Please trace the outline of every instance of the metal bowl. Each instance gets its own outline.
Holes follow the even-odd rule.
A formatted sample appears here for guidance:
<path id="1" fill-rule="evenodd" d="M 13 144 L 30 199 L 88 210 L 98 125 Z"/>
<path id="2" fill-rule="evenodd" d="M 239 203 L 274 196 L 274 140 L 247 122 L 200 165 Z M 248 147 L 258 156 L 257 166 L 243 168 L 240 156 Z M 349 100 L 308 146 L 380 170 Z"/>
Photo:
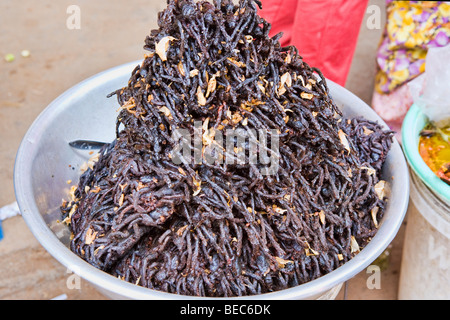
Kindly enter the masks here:
<path id="1" fill-rule="evenodd" d="M 77 182 L 80 174 L 80 167 L 90 156 L 88 152 L 76 152 L 67 144 L 71 141 L 81 139 L 104 141 L 112 141 L 115 135 L 115 122 L 118 106 L 116 98 L 106 98 L 107 94 L 126 85 L 132 70 L 139 62 L 133 62 L 110 69 L 81 82 L 64 93 L 51 103 L 34 122 L 24 137 L 17 154 L 14 171 L 15 195 L 23 217 L 36 238 L 49 253 L 67 268 L 94 285 L 111 298 L 128 299 L 200 299 L 196 297 L 183 296 L 152 290 L 126 282 L 95 268 L 69 250 L 70 232 L 67 226 L 59 221 L 61 217 L 59 209 L 63 198 L 67 198 L 70 186 L 67 181 Z M 394 142 L 383 169 L 382 176 L 390 185 L 391 194 L 384 217 L 380 223 L 379 230 L 368 245 L 354 258 L 332 272 L 308 283 L 280 291 L 254 296 L 243 297 L 238 299 L 314 299 L 323 298 L 328 294 L 333 298 L 342 284 L 369 266 L 385 249 L 394 238 L 402 222 L 408 205 L 409 191 L 409 179 L 406 162 L 399 144 Z M 336 103 L 347 117 L 363 116 L 367 119 L 376 121 L 388 128 L 378 115 L 364 102 L 344 88 L 328 80 L 330 92 Z"/>

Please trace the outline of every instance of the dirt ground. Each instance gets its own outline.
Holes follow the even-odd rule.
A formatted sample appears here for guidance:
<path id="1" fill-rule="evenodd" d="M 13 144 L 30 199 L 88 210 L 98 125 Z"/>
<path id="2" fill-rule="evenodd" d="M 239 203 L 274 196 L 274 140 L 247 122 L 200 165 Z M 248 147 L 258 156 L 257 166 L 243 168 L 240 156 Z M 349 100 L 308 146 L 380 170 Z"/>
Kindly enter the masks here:
<path id="1" fill-rule="evenodd" d="M 15 156 L 22 138 L 33 121 L 48 104 L 66 90 L 86 78 L 106 69 L 131 61 L 143 58 L 143 41 L 150 30 L 156 27 L 156 13 L 165 7 L 166 0 L 94 1 L 81 0 L 76 2 L 80 9 L 80 29 L 71 29 L 67 23 L 71 12 L 66 11 L 74 1 L 28 0 L 17 1 L 3 0 L 0 4 L 0 58 L 0 159 L 0 208 L 15 201 L 13 182 L 13 169 Z M 30 232 L 20 215 L 3 221 L 4 238 L 0 244 L 0 299 L 50 299 L 63 296 L 68 299 L 107 299 L 87 282 L 82 282 L 81 289 L 72 290 L 67 287 L 68 274 L 63 266 L 47 253 Z M 369 274 L 364 271 L 346 283 L 347 290 L 342 289 L 336 299 L 396 299 L 404 229 L 404 225 L 389 249 L 389 261 L 381 276 L 381 289 L 369 289 L 367 285 Z M 346 87 L 369 104 L 371 99 L 375 69 L 375 53 L 382 30 L 367 28 L 367 14 L 362 25 L 357 49 Z M 371 0 L 369 4 L 378 6 L 384 14 L 384 0 Z M 7 62 L 2 58 L 9 53 L 16 55 L 14 62 Z M 23 49 L 31 52 L 29 57 L 20 56 Z"/>

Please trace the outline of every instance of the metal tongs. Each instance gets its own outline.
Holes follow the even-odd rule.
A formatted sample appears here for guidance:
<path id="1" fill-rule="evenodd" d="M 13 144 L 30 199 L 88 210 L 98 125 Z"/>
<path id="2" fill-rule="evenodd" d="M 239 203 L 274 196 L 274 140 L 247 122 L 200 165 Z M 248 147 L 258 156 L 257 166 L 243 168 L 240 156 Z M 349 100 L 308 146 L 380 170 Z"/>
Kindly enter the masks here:
<path id="1" fill-rule="evenodd" d="M 102 142 L 89 140 L 77 140 L 69 142 L 69 145 L 73 148 L 81 150 L 96 150 L 100 149 L 107 144 L 106 142 Z"/>

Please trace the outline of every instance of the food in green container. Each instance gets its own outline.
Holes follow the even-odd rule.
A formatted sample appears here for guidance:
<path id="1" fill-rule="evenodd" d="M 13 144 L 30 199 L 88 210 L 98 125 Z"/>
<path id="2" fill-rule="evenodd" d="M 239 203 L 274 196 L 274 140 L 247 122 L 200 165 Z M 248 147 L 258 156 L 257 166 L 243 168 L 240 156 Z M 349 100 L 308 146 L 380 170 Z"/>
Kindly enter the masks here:
<path id="1" fill-rule="evenodd" d="M 430 123 L 420 132 L 419 147 L 419 152 L 422 158 L 430 169 L 442 180 L 448 184 L 450 184 L 450 126 L 447 126 L 440 128 L 431 123 Z"/>

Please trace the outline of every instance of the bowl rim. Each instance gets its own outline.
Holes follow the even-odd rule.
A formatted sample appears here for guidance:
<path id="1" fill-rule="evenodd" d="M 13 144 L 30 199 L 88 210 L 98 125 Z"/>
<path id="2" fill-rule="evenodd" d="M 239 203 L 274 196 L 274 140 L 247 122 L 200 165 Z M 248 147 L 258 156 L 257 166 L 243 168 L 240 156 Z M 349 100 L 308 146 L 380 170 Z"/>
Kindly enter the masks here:
<path id="1" fill-rule="evenodd" d="M 417 104 L 413 104 L 406 114 L 402 124 L 402 142 L 405 156 L 410 166 L 418 177 L 436 194 L 450 205 L 450 186 L 441 180 L 428 166 L 420 155 L 419 150 L 419 136 L 420 132 L 428 122 L 428 118 L 421 110 Z"/>
<path id="2" fill-rule="evenodd" d="M 79 257 L 61 242 L 44 220 L 34 200 L 33 192 L 30 181 L 31 173 L 31 167 L 26 159 L 37 150 L 34 142 L 42 133 L 42 124 L 46 122 L 47 118 L 58 113 L 58 107 L 61 102 L 84 93 L 91 87 L 99 85 L 108 80 L 130 74 L 135 67 L 143 61 L 139 60 L 127 63 L 111 68 L 92 76 L 68 89 L 48 105 L 34 121 L 23 138 L 18 150 L 14 166 L 14 188 L 17 202 L 23 217 L 32 233 L 44 248 L 58 261 L 68 269 L 68 273 L 75 273 L 95 286 L 127 299 L 202 299 L 215 299 L 311 299 L 345 282 L 370 265 L 387 247 L 395 237 L 401 225 L 407 210 L 409 198 L 409 177 L 407 166 L 399 143 L 394 139 L 391 150 L 401 157 L 399 170 L 406 184 L 404 191 L 399 197 L 399 207 L 396 207 L 396 214 L 390 215 L 388 224 L 384 217 L 375 236 L 361 252 L 340 267 L 327 274 L 306 283 L 286 289 L 258 295 L 226 298 L 198 297 L 168 293 L 143 287 L 124 281 L 96 268 Z M 348 92 L 352 102 L 366 105 L 369 113 L 373 113 L 381 125 L 388 128 L 386 124 L 366 103 L 346 89 L 327 79 L 327 84 L 332 94 L 333 87 Z"/>

